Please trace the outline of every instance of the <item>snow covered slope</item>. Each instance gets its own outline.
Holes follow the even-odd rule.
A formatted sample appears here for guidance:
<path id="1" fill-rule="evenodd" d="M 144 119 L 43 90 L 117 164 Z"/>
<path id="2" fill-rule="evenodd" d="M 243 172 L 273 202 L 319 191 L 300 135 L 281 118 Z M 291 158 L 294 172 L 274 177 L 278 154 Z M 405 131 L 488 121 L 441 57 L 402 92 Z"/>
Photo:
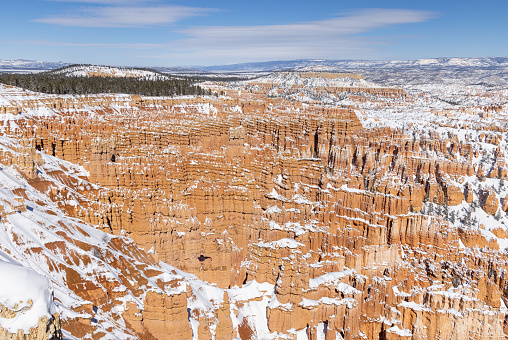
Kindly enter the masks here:
<path id="1" fill-rule="evenodd" d="M 307 70 L 314 71 L 313 69 L 306 69 L 301 72 L 277 72 L 255 79 L 256 82 L 263 83 L 271 83 L 276 84 L 281 87 L 289 87 L 310 88 L 308 89 L 319 87 L 373 87 L 376 85 L 371 82 L 365 81 L 360 75 L 354 74 L 329 73 L 321 72 L 307 72 Z M 248 83 L 250 81 L 244 81 L 244 83 Z M 321 67 L 319 71 L 323 70 Z"/>
<path id="2" fill-rule="evenodd" d="M 449 83 L 500 85 L 508 83 L 508 58 L 494 57 L 490 58 L 443 58 L 408 60 L 379 61 L 373 60 L 306 60 L 278 61 L 202 67 L 203 70 L 211 72 L 253 72 L 283 70 L 297 70 L 312 67 L 332 67 L 344 72 L 360 73 L 365 76 L 365 79 L 385 85 L 395 86 L 402 84 Z"/>
<path id="3" fill-rule="evenodd" d="M 337 67 L 342 69 L 365 68 L 390 69 L 409 67 L 434 66 L 447 67 L 480 67 L 485 68 L 508 67 L 508 58 L 496 57 L 490 57 L 486 58 L 441 58 L 408 60 L 322 60 L 304 59 L 284 61 L 256 62 L 237 64 L 199 67 L 205 71 L 214 72 L 227 71 L 231 72 L 248 71 L 259 71 L 292 70 L 307 67 L 320 66 Z"/>
<path id="4" fill-rule="evenodd" d="M 0 315 L 0 327 L 6 330 L 10 333 L 17 333 L 19 329 L 28 334 L 31 328 L 37 327 L 40 319 L 45 317 L 49 319 L 56 311 L 56 306 L 53 301 L 52 290 L 48 279 L 36 273 L 33 269 L 24 267 L 15 262 L 8 262 L 0 260 L 0 273 L 2 273 L 2 280 L 0 280 L 0 305 L 9 310 Z"/>
<path id="5" fill-rule="evenodd" d="M 167 80 L 169 77 L 151 70 L 107 66 L 87 65 L 76 65 L 53 71 L 52 74 L 59 74 L 69 76 L 92 77 L 104 77 L 127 78 L 136 78 L 146 80 Z"/>

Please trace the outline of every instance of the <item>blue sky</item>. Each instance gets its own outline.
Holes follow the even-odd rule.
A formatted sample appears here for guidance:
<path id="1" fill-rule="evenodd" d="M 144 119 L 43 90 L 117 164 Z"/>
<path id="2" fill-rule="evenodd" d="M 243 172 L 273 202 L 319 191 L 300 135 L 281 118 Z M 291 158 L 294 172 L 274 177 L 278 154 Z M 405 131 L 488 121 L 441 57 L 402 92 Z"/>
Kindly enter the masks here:
<path id="1" fill-rule="evenodd" d="M 362 0 L 267 1 L 220 0 L 214 1 L 188 0 L 3 0 L 0 6 L 0 59 L 28 59 L 82 63 L 141 66 L 172 66 L 229 64 L 242 62 L 298 59 L 302 58 L 323 59 L 412 59 L 438 57 L 508 56 L 508 0 L 473 1 L 469 0 L 384 1 Z"/>

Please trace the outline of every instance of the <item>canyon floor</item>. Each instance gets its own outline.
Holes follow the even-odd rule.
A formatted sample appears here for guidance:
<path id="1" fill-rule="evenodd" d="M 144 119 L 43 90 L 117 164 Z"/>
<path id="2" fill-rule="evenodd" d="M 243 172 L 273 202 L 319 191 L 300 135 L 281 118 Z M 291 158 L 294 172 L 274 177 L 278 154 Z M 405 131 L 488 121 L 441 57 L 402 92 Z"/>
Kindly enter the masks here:
<path id="1" fill-rule="evenodd" d="M 360 75 L 310 67 L 299 71 L 277 72 L 253 79 L 233 82 L 210 81 L 202 84 L 213 96 L 150 97 L 129 95 L 47 95 L 0 84 L 0 338 L 11 339 L 324 339 L 506 339 L 508 332 L 508 87 L 453 82 L 384 86 L 366 80 Z"/>

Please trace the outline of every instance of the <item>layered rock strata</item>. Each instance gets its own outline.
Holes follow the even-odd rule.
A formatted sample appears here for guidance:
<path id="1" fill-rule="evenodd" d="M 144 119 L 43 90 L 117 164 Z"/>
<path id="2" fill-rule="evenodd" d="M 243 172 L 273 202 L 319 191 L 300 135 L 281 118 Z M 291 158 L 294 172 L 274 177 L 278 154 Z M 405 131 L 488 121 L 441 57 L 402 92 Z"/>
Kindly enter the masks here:
<path id="1" fill-rule="evenodd" d="M 466 102 L 461 119 L 430 112 L 434 97 L 404 90 L 353 86 L 355 91 L 332 85 L 311 88 L 345 101 L 335 107 L 295 100 L 288 94 L 296 89 L 291 85 L 260 81 L 222 89 L 231 97 L 166 99 L 122 96 L 92 96 L 79 99 L 48 97 L 16 101 L 20 112 L 42 107 L 51 107 L 51 118 L 21 114 L 14 125 L 3 123 L 3 136 L 24 141 L 8 160 L 24 174 L 28 183 L 42 192 L 65 213 L 110 234 L 129 236 L 141 250 L 114 236 L 116 250 L 131 249 L 132 258 L 126 261 L 102 252 L 103 259 L 123 274 L 116 281 L 99 280 L 80 291 L 81 279 L 67 269 L 67 287 L 106 311 L 118 306 L 128 291 L 144 304 L 129 302 L 121 316 L 131 333 L 160 339 L 170 332 L 182 338 L 275 338 L 342 339 L 505 338 L 506 296 L 506 213 L 506 127 L 502 110 L 493 113 L 499 124 L 482 122 Z M 158 259 L 217 287 L 212 289 L 178 278 L 156 281 L 165 271 L 158 267 Z M 85 171 L 71 175 L 66 167 L 47 167 L 52 156 L 84 167 Z M 431 122 L 396 118 L 398 110 L 407 115 L 425 111 Z M 91 332 L 77 321 L 66 326 L 75 334 Z M 37 172 L 46 165 L 45 178 Z M 13 206 L 4 215 L 21 210 Z M 147 293 L 145 281 L 154 282 Z M 243 86 L 243 93 L 231 92 Z"/>

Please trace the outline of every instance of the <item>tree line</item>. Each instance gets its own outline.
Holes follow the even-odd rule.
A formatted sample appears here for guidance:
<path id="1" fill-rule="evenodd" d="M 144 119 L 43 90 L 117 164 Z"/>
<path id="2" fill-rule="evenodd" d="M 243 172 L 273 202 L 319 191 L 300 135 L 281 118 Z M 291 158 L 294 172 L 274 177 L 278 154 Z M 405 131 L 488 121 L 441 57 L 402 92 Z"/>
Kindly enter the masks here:
<path id="1" fill-rule="evenodd" d="M 23 88 L 31 91 L 52 94 L 74 94 L 79 95 L 88 94 L 111 93 L 119 93 L 149 96 L 203 95 L 209 95 L 210 91 L 202 88 L 194 84 L 199 80 L 191 78 L 173 78 L 165 80 L 149 80 L 134 78 L 96 77 L 70 76 L 62 74 L 55 74 L 48 71 L 43 73 L 23 74 L 0 74 L 0 83 Z"/>

